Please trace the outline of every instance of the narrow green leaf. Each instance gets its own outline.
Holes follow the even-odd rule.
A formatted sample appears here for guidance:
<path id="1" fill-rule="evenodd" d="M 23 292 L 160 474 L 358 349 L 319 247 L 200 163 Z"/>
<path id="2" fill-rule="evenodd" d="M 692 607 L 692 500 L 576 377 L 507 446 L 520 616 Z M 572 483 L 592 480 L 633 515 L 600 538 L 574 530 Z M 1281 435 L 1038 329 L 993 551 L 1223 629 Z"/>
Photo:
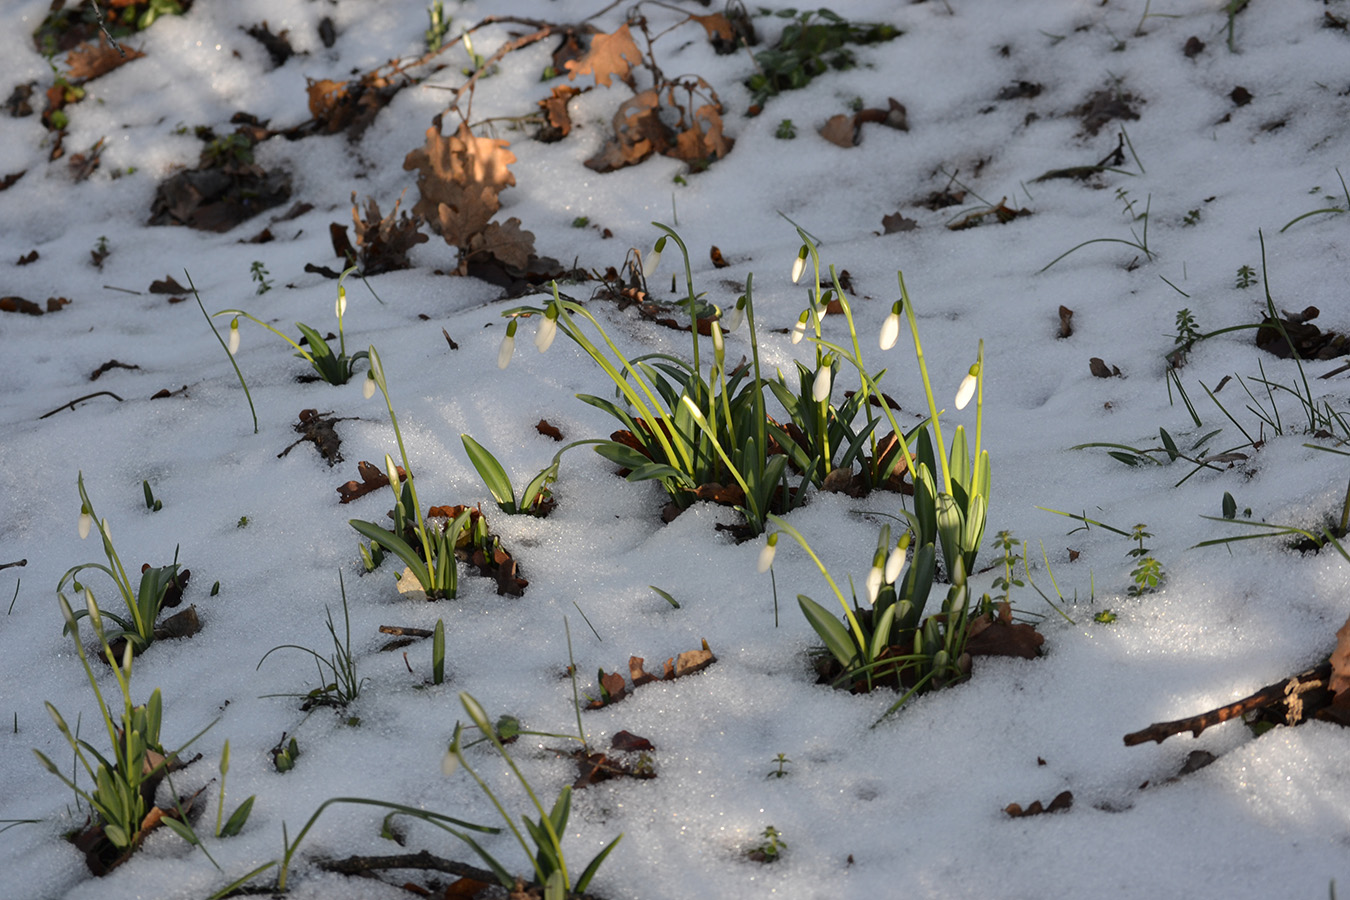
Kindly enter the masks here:
<path id="1" fill-rule="evenodd" d="M 824 642 L 827 648 L 847 670 L 858 664 L 858 651 L 849 633 L 842 623 L 821 606 L 808 597 L 798 594 L 799 606 L 813 628 Z"/>
<path id="2" fill-rule="evenodd" d="M 248 819 L 254 803 L 255 796 L 250 796 L 233 813 L 221 829 L 220 837 L 230 837 L 235 836 L 242 830 Z"/>
<path id="3" fill-rule="evenodd" d="M 499 507 L 509 514 L 514 514 L 517 510 L 512 486 L 508 475 L 495 457 L 472 437 L 467 434 L 461 434 L 462 443 L 470 460 Z"/>

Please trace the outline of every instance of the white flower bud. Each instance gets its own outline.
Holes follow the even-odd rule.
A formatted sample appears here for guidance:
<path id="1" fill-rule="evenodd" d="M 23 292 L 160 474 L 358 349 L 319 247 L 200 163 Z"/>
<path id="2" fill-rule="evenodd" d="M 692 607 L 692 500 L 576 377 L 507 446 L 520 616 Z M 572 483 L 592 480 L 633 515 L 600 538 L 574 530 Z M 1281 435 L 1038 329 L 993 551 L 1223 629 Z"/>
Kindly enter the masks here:
<path id="1" fill-rule="evenodd" d="M 813 398 L 817 403 L 826 402 L 830 398 L 832 368 L 828 360 L 823 361 L 815 377 L 812 392 Z"/>
<path id="2" fill-rule="evenodd" d="M 518 325 L 517 320 L 513 319 L 508 325 L 506 334 L 500 346 L 497 363 L 499 369 L 505 369 L 508 365 L 514 351 L 515 335 Z"/>
<path id="3" fill-rule="evenodd" d="M 345 287 L 339 286 L 337 298 L 335 305 L 335 310 L 337 318 L 342 318 L 345 313 L 347 302 Z"/>
<path id="4" fill-rule="evenodd" d="M 397 495 L 400 488 L 400 480 L 398 474 L 398 470 L 390 455 L 386 453 L 385 458 L 386 474 L 389 480 L 391 486 Z"/>
<path id="5" fill-rule="evenodd" d="M 449 777 L 453 775 L 458 771 L 460 764 L 458 757 L 454 752 L 448 750 L 444 755 L 441 762 L 441 771 L 444 776 Z"/>
<path id="6" fill-rule="evenodd" d="M 368 372 L 363 384 L 363 398 L 369 400 L 375 393 L 377 388 L 377 384 L 372 373 Z"/>
<path id="7" fill-rule="evenodd" d="M 100 528 L 102 536 L 110 542 L 111 540 L 110 528 L 106 519 L 105 518 L 100 521 Z"/>
<path id="8" fill-rule="evenodd" d="M 734 332 L 739 328 L 744 319 L 745 315 L 744 307 L 745 301 L 742 296 L 737 302 L 727 319 L 727 324 L 724 330 L 727 332 Z"/>
<path id="9" fill-rule="evenodd" d="M 884 571 L 884 583 L 889 584 L 894 584 L 907 558 L 907 552 L 910 541 L 909 535 L 905 534 L 892 550 L 887 558 Z"/>
<path id="10" fill-rule="evenodd" d="M 126 640 L 124 647 L 121 668 L 125 676 L 129 678 L 131 671 L 133 656 L 133 644 L 131 640 Z"/>
<path id="11" fill-rule="evenodd" d="M 804 244 L 800 249 L 792 269 L 792 281 L 794 284 L 798 282 L 805 269 L 806 261 L 809 251 Z"/>
<path id="12" fill-rule="evenodd" d="M 540 324 L 535 337 L 535 344 L 541 354 L 551 346 L 556 336 L 557 330 L 557 318 L 558 312 L 551 303 L 549 308 Z"/>
<path id="13" fill-rule="evenodd" d="M 800 343 L 803 339 L 806 333 L 809 313 L 805 310 L 799 318 L 793 329 L 791 343 L 795 345 Z"/>
<path id="14" fill-rule="evenodd" d="M 900 326 L 900 313 L 901 301 L 897 301 L 883 323 L 880 333 L 879 345 L 881 350 L 889 350 L 894 346 L 898 338 Z"/>
<path id="15" fill-rule="evenodd" d="M 87 588 L 85 590 L 85 603 L 89 618 L 96 632 L 101 633 L 102 629 L 101 614 L 93 596 L 92 591 Z"/>
<path id="16" fill-rule="evenodd" d="M 663 236 L 656 243 L 652 252 L 648 254 L 642 262 L 642 273 L 644 280 L 651 278 L 658 268 L 664 246 L 667 239 Z"/>
<path id="17" fill-rule="evenodd" d="M 869 571 L 865 581 L 865 589 L 867 598 L 869 605 L 874 605 L 883 582 L 883 568 L 876 566 L 872 566 Z"/>
<path id="18" fill-rule="evenodd" d="M 758 558 L 757 569 L 760 574 L 764 573 L 770 570 L 773 564 L 776 551 L 776 546 L 779 534 L 776 532 L 769 535 L 764 546 L 761 551 Z"/>
<path id="19" fill-rule="evenodd" d="M 231 322 L 227 348 L 230 355 L 232 356 L 236 354 L 240 344 L 239 320 L 236 316 Z"/>
<path id="20" fill-rule="evenodd" d="M 78 522 L 78 532 L 79 536 L 82 540 L 87 538 L 92 526 L 92 516 L 82 507 Z"/>
<path id="21" fill-rule="evenodd" d="M 718 321 L 711 322 L 710 330 L 715 354 L 719 360 L 723 357 L 724 351 L 724 342 L 723 331 Z"/>
<path id="22" fill-rule="evenodd" d="M 955 405 L 958 410 L 964 409 L 974 395 L 976 390 L 980 368 L 977 362 L 970 369 L 961 383 L 955 398 Z"/>
<path id="23" fill-rule="evenodd" d="M 67 599 L 62 592 L 58 592 L 58 602 L 62 616 L 67 626 L 73 630 L 77 627 L 75 617 Z"/>

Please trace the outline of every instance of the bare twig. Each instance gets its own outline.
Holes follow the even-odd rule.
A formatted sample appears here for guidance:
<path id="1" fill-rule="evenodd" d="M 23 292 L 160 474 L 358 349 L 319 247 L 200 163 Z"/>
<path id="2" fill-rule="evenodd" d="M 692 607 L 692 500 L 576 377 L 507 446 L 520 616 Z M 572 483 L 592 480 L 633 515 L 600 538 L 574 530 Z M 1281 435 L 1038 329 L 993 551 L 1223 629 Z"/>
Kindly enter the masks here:
<path id="1" fill-rule="evenodd" d="M 492 884 L 497 884 L 497 876 L 489 871 L 436 856 L 426 851 L 421 851 L 415 854 L 408 854 L 384 856 L 353 856 L 342 859 L 326 859 L 317 861 L 317 865 L 324 870 L 351 875 L 387 869 L 417 869 L 443 872 Z"/>
<path id="2" fill-rule="evenodd" d="M 381 625 L 378 630 L 380 633 L 403 636 L 426 638 L 433 636 L 433 630 L 411 627 Z"/>
<path id="3" fill-rule="evenodd" d="M 110 391 L 101 391 L 79 397 L 48 412 L 39 417 L 39 419 L 45 419 L 67 408 L 74 410 L 77 403 L 100 396 L 106 395 L 112 397 L 119 402 L 123 402 L 123 398 Z"/>

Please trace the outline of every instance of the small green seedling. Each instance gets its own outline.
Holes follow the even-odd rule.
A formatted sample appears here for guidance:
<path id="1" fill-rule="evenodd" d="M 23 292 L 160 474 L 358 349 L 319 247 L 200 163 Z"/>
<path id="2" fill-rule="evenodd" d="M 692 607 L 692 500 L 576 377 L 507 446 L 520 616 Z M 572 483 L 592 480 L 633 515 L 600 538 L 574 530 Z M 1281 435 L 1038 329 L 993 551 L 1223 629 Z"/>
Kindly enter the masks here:
<path id="1" fill-rule="evenodd" d="M 433 632 L 432 651 L 433 684 L 439 685 L 444 682 L 445 637 L 443 619 L 438 619 Z"/>
<path id="2" fill-rule="evenodd" d="M 1257 282 L 1257 278 L 1255 270 L 1251 267 L 1247 265 L 1242 265 L 1237 270 L 1235 282 L 1235 287 L 1241 289 L 1248 288 Z"/>
<path id="3" fill-rule="evenodd" d="M 1146 530 L 1146 524 L 1141 523 L 1134 526 L 1130 534 L 1131 539 L 1137 542 L 1138 546 L 1127 551 L 1127 555 L 1135 560 L 1135 567 L 1130 574 L 1134 582 L 1127 591 L 1132 597 L 1153 591 L 1166 577 L 1161 563 L 1151 556 L 1151 549 L 1144 547 L 1144 539 L 1154 536 Z"/>
<path id="4" fill-rule="evenodd" d="M 350 621 L 347 599 L 341 571 L 339 571 L 345 629 L 344 639 L 338 639 L 330 610 L 326 606 L 328 628 L 334 647 L 333 654 L 326 659 L 314 650 L 294 644 L 280 645 L 269 650 L 258 663 L 255 672 L 271 654 L 280 649 L 296 649 L 309 654 L 315 659 L 320 678 L 320 686 L 304 694 L 265 695 L 304 697 L 304 710 L 318 706 L 345 707 L 358 697 L 365 680 L 358 677 L 356 662 L 351 650 Z"/>
<path id="5" fill-rule="evenodd" d="M 571 223 L 571 227 L 579 229 L 587 227 L 590 223 L 589 217 L 585 216 L 576 216 Z"/>
<path id="6" fill-rule="evenodd" d="M 219 766 L 221 776 L 215 832 L 216 838 L 236 836 L 243 828 L 252 810 L 256 795 L 251 795 L 222 823 L 226 794 L 226 780 L 230 763 L 230 747 L 229 740 L 225 741 Z"/>
<path id="7" fill-rule="evenodd" d="M 775 138 L 782 140 L 788 140 L 795 139 L 797 135 L 797 131 L 795 126 L 791 119 L 782 119 L 775 130 Z"/>
<path id="8" fill-rule="evenodd" d="M 425 40 L 428 51 L 433 53 L 441 49 L 446 35 L 450 27 L 451 18 L 444 15 L 443 0 L 433 0 L 428 7 L 429 26 L 425 34 Z"/>
<path id="9" fill-rule="evenodd" d="M 551 463 L 533 477 L 517 499 L 509 477 L 501 464 L 491 453 L 468 434 L 462 434 L 461 439 L 468 457 L 501 510 L 509 515 L 524 514 L 539 516 L 547 515 L 554 505 L 550 485 L 556 480 L 562 454 L 574 444 L 566 446 L 556 454 Z"/>
<path id="10" fill-rule="evenodd" d="M 155 498 L 152 490 L 147 480 L 143 480 L 143 490 L 145 498 L 146 507 L 153 512 L 160 511 L 163 505 L 161 501 Z"/>
<path id="11" fill-rule="evenodd" d="M 1106 609 L 1094 614 L 1093 621 L 1100 624 L 1111 624 L 1117 621 L 1117 614 L 1108 609 Z"/>
<path id="12" fill-rule="evenodd" d="M 272 289 L 273 283 L 268 277 L 270 274 L 261 260 L 254 260 L 250 267 L 250 270 L 252 279 L 257 286 L 255 292 L 258 296 L 266 293 Z"/>
<path id="13" fill-rule="evenodd" d="M 758 862 L 769 863 L 778 861 L 787 847 L 786 842 L 782 840 L 782 834 L 772 825 L 768 825 L 761 834 L 764 840 L 748 851 L 746 855 L 751 859 Z"/>
<path id="14" fill-rule="evenodd" d="M 769 771 L 765 777 L 772 777 L 781 779 L 789 774 L 786 768 L 792 761 L 780 752 L 776 756 L 771 762 L 776 764 L 776 769 Z"/>
<path id="15" fill-rule="evenodd" d="M 270 751 L 273 758 L 274 767 L 278 773 L 284 773 L 293 769 L 298 758 L 301 754 L 296 738 L 292 736 L 287 742 L 287 736 L 284 732 L 281 739 Z"/>

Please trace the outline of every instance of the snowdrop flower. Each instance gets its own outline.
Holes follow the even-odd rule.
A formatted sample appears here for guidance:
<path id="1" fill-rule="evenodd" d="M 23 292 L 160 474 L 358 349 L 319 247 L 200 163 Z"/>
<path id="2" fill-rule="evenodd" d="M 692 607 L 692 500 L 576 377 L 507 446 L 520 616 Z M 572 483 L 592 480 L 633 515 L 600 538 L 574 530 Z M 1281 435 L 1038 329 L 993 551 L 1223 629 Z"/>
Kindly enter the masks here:
<path id="1" fill-rule="evenodd" d="M 746 302 L 743 295 L 737 301 L 728 318 L 728 323 L 725 329 L 728 332 L 734 332 L 740 327 L 745 315 L 744 307 Z"/>
<path id="2" fill-rule="evenodd" d="M 795 345 L 800 343 L 803 339 L 806 332 L 809 315 L 809 311 L 803 311 L 794 327 L 791 339 L 791 343 Z"/>
<path id="3" fill-rule="evenodd" d="M 228 351 L 231 356 L 235 355 L 240 345 L 239 321 L 237 316 L 231 320 L 229 339 L 228 337 Z"/>
<path id="4" fill-rule="evenodd" d="M 347 304 L 345 287 L 340 285 L 335 306 L 336 316 L 340 319 L 343 317 Z"/>
<path id="5" fill-rule="evenodd" d="M 800 249 L 792 269 L 792 281 L 795 285 L 799 280 L 804 271 L 809 251 L 804 244 Z"/>
<path id="6" fill-rule="evenodd" d="M 880 333 L 880 349 L 885 350 L 891 349 L 897 341 L 900 327 L 900 314 L 902 301 L 896 301 L 893 305 L 891 311 L 884 321 Z"/>
<path id="7" fill-rule="evenodd" d="M 133 656 L 133 641 L 127 640 L 124 645 L 124 649 L 123 654 L 121 668 L 125 676 L 129 677 L 131 672 Z"/>
<path id="8" fill-rule="evenodd" d="M 535 337 L 535 344 L 541 354 L 550 347 L 556 336 L 558 311 L 554 304 L 550 304 L 545 313 L 545 317 L 541 322 Z"/>
<path id="9" fill-rule="evenodd" d="M 74 630 L 77 628 L 77 623 L 69 603 L 63 593 L 58 592 L 58 601 L 62 615 L 68 627 Z"/>
<path id="10" fill-rule="evenodd" d="M 101 614 L 93 596 L 92 591 L 87 588 L 85 590 L 85 603 L 89 618 L 96 632 L 102 634 Z"/>
<path id="11" fill-rule="evenodd" d="M 449 777 L 455 774 L 460 767 L 460 763 L 457 755 L 451 750 L 447 750 L 441 761 L 441 771 L 444 776 Z"/>
<path id="12" fill-rule="evenodd" d="M 515 336 L 518 325 L 517 320 L 513 318 L 508 325 L 506 333 L 499 350 L 497 364 L 499 369 L 505 369 L 508 365 L 510 361 L 514 350 Z"/>
<path id="13" fill-rule="evenodd" d="M 813 398 L 818 404 L 827 401 L 830 396 L 832 367 L 830 358 L 828 356 L 822 363 L 815 377 L 812 392 Z"/>
<path id="14" fill-rule="evenodd" d="M 400 486 L 398 470 L 389 454 L 386 454 L 385 459 L 386 468 L 385 470 L 391 486 L 397 496 Z"/>
<path id="15" fill-rule="evenodd" d="M 86 507 L 82 506 L 78 522 L 78 530 L 79 536 L 82 540 L 87 538 L 91 529 L 92 523 L 92 517 Z"/>
<path id="16" fill-rule="evenodd" d="M 377 387 L 377 383 L 372 372 L 368 371 L 363 384 L 363 395 L 364 399 L 369 400 L 375 394 Z"/>
<path id="17" fill-rule="evenodd" d="M 910 535 L 906 533 L 892 550 L 887 558 L 883 575 L 885 584 L 894 584 L 907 558 L 907 552 L 910 541 Z"/>
<path id="18" fill-rule="evenodd" d="M 964 409 L 973 397 L 976 390 L 980 369 L 979 362 L 971 366 L 967 374 L 961 383 L 955 398 L 955 405 L 958 410 Z"/>
<path id="19" fill-rule="evenodd" d="M 882 567 L 874 565 L 869 571 L 865 581 L 865 589 L 869 605 L 875 605 L 876 600 L 883 582 L 883 577 L 884 573 Z"/>
<path id="20" fill-rule="evenodd" d="M 773 564 L 779 535 L 777 531 L 767 537 L 766 544 L 759 554 L 758 560 L 757 569 L 760 574 L 764 573 L 770 570 Z"/>
<path id="21" fill-rule="evenodd" d="M 666 239 L 663 235 L 656 243 L 653 250 L 642 262 L 642 273 L 644 280 L 651 278 L 657 270 L 666 241 Z"/>
<path id="22" fill-rule="evenodd" d="M 723 331 L 718 321 L 712 321 L 710 329 L 715 355 L 719 361 L 723 358 L 724 352 L 724 342 Z"/>

